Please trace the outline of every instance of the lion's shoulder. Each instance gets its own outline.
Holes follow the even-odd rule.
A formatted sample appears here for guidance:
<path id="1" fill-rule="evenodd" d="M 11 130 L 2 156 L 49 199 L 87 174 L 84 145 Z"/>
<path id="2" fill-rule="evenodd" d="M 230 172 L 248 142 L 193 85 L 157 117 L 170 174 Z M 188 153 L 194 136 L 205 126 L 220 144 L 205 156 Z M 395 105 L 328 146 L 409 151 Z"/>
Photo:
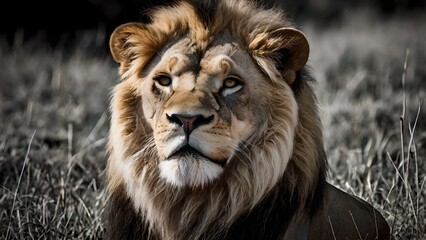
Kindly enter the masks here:
<path id="1" fill-rule="evenodd" d="M 310 238 L 315 239 L 326 239 L 329 237 L 339 239 L 391 239 L 391 231 L 388 224 L 382 215 L 374 207 L 364 200 L 354 195 L 345 192 L 332 185 L 327 183 L 324 193 L 324 199 L 322 207 L 320 207 L 316 215 L 313 216 L 311 223 L 310 234 Z"/>

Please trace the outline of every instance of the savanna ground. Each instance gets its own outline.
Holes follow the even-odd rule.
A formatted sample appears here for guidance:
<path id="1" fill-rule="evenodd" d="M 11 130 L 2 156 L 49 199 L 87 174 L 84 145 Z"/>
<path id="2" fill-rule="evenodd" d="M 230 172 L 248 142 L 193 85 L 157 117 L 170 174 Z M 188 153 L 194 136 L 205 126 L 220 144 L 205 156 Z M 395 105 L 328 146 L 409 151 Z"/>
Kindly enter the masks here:
<path id="1" fill-rule="evenodd" d="M 111 87 L 118 82 L 117 67 L 108 54 L 104 52 L 106 35 L 100 30 L 96 32 L 83 32 L 73 46 L 65 45 L 49 46 L 36 38 L 23 42 L 18 31 L 12 45 L 0 39 L 0 239 L 95 239 L 102 238 L 104 231 L 102 216 L 105 197 L 104 182 L 105 146 L 109 121 L 108 103 Z M 397 239 L 426 239 L 426 233 L 426 154 L 426 110 L 422 107 L 426 94 L 426 14 L 418 14 L 380 19 L 367 12 L 346 15 L 340 23 L 323 26 L 307 21 L 299 24 L 311 44 L 310 67 L 318 82 L 316 86 L 324 129 L 325 144 L 329 163 L 329 182 L 368 201 L 382 213 L 392 227 L 393 233 Z"/>

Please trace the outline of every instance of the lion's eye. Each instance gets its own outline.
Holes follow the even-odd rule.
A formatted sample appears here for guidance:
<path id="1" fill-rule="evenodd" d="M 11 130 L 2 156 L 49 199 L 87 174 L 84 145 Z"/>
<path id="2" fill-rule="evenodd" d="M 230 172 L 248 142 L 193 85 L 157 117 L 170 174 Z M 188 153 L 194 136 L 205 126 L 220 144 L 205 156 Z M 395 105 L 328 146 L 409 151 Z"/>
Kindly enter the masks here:
<path id="1" fill-rule="evenodd" d="M 234 78 L 227 78 L 226 80 L 225 78 L 224 85 L 223 83 L 224 87 L 228 88 L 232 88 L 238 85 L 240 83 Z"/>
<path id="2" fill-rule="evenodd" d="M 230 77 L 226 79 L 225 79 L 223 83 L 223 89 L 222 94 L 225 96 L 232 94 L 236 92 L 242 88 L 242 84 L 240 80 L 234 77 Z"/>
<path id="3" fill-rule="evenodd" d="M 154 81 L 157 81 L 155 82 L 162 86 L 170 86 L 172 84 L 172 80 L 169 76 L 165 75 L 161 75 L 154 77 Z"/>

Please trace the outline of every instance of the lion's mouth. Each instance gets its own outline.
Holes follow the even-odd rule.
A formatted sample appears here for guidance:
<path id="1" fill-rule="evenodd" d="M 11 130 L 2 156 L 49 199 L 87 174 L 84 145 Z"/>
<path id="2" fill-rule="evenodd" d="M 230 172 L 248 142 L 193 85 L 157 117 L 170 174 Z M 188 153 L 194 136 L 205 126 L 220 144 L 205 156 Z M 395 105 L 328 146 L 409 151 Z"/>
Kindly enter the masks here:
<path id="1" fill-rule="evenodd" d="M 187 159 L 189 158 L 195 160 L 200 160 L 200 156 L 203 159 L 207 160 L 216 164 L 222 167 L 225 165 L 226 161 L 213 159 L 207 156 L 201 152 L 187 144 L 187 145 L 175 150 L 166 160 L 171 159 L 177 159 L 175 158 L 182 159 Z"/>
<path id="2" fill-rule="evenodd" d="M 162 161 L 160 161 L 158 166 L 160 171 L 160 176 L 169 183 L 176 186 L 203 186 L 218 178 L 224 170 L 224 166 L 225 162 L 221 162 L 206 156 L 203 152 L 187 144 L 182 147 L 176 149 L 172 155 Z"/>

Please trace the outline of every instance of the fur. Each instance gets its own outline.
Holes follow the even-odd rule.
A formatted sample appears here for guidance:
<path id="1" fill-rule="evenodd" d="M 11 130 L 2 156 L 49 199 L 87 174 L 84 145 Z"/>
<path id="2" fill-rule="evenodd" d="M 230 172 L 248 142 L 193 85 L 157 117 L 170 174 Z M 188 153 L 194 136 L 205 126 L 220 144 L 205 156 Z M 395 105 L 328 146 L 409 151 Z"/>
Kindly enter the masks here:
<path id="1" fill-rule="evenodd" d="M 313 216 L 321 208 L 325 183 L 326 163 L 316 99 L 312 85 L 314 81 L 305 65 L 308 58 L 309 46 L 303 34 L 278 9 L 265 9 L 250 1 L 208 1 L 206 6 L 197 1 L 181 1 L 170 6 L 158 7 L 150 13 L 151 22 L 126 24 L 117 28 L 111 37 L 110 45 L 113 58 L 120 64 L 119 70 L 122 80 L 113 90 L 111 105 L 111 129 L 109 138 L 107 174 L 109 199 L 107 236 L 111 239 L 126 237 L 136 239 L 276 239 L 285 237 L 287 229 L 305 216 Z M 192 132 L 194 144 L 202 155 L 192 154 L 174 158 L 170 156 L 180 144 L 181 129 L 169 123 L 180 119 L 170 117 L 176 112 L 196 111 L 200 115 L 204 125 Z M 220 90 L 212 76 L 229 74 L 230 69 L 242 72 L 245 77 L 256 80 L 223 92 L 221 96 L 216 95 Z M 171 78 L 173 85 L 165 86 L 153 82 L 158 65 L 174 74 L 179 70 L 178 79 Z M 203 78 L 203 73 L 215 70 L 215 75 Z M 181 117 L 188 127 L 192 120 Z M 207 139 L 212 144 L 198 143 Z M 207 126 L 215 124 L 208 132 Z"/>

